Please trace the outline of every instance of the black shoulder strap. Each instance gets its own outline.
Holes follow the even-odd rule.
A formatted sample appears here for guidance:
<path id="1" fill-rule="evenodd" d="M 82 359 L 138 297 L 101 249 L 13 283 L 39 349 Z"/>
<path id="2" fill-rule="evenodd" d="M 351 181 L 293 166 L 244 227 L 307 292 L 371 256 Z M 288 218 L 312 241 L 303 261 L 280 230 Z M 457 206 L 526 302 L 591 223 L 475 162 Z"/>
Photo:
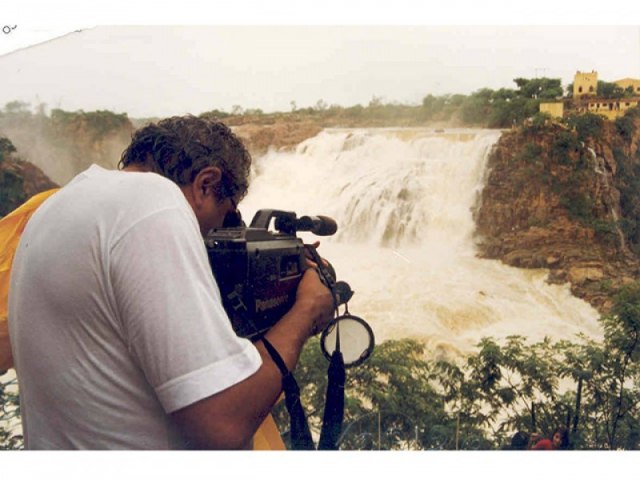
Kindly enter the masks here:
<path id="1" fill-rule="evenodd" d="M 332 355 L 328 371 L 328 381 L 323 419 L 323 424 L 318 447 L 321 450 L 337 450 L 339 437 L 341 433 L 344 417 L 344 393 L 346 376 L 344 360 L 340 348 L 340 335 L 338 329 L 336 336 L 336 347 Z M 308 424 L 300 399 L 300 389 L 293 375 L 288 369 L 280 355 L 270 342 L 263 335 L 261 339 L 266 349 L 283 376 L 282 383 L 285 396 L 285 402 L 290 418 L 291 449 L 296 450 L 315 450 Z"/>
<path id="2" fill-rule="evenodd" d="M 261 339 L 266 349 L 283 376 L 282 383 L 285 396 L 285 404 L 290 417 L 291 427 L 290 431 L 291 437 L 291 446 L 293 450 L 315 450 L 315 448 L 308 425 L 307 420 L 300 399 L 300 392 L 299 387 L 293 375 L 286 366 L 280 355 L 277 351 L 266 338 L 262 337 Z"/>
<path id="3" fill-rule="evenodd" d="M 328 381 L 322 429 L 318 447 L 319 450 L 338 450 L 338 442 L 342 429 L 344 414 L 344 391 L 346 376 L 343 355 L 339 350 L 335 350 L 331 357 L 328 373 Z"/>

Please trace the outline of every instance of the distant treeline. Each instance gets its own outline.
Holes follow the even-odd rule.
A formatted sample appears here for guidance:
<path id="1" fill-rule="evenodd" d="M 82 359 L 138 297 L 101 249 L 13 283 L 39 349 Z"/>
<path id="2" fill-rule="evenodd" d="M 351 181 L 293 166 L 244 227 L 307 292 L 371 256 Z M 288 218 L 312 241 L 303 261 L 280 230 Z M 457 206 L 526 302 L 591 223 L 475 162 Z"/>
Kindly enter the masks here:
<path id="1" fill-rule="evenodd" d="M 68 130 L 82 130 L 91 135 L 92 139 L 98 139 L 105 135 L 131 125 L 126 113 L 115 113 L 105 110 L 86 112 L 82 111 L 70 112 L 59 109 L 52 109 L 47 115 L 47 105 L 43 103 L 37 105 L 32 109 L 30 103 L 19 101 L 13 101 L 6 104 L 0 111 L 0 131 L 22 124 L 26 124 L 36 127 L 44 127 L 50 129 L 51 134 L 61 133 Z"/>
<path id="2" fill-rule="evenodd" d="M 298 120 L 312 120 L 326 127 L 346 126 L 418 126 L 439 124 L 443 125 L 490 128 L 509 128 L 539 116 L 539 106 L 541 102 L 572 97 L 573 85 L 568 85 L 565 92 L 562 87 L 561 79 L 544 77 L 532 79 L 518 78 L 513 80 L 517 88 L 512 89 L 504 88 L 496 90 L 482 88 L 469 95 L 457 94 L 449 94 L 438 96 L 429 94 L 424 97 L 421 105 L 408 105 L 395 102 L 385 103 L 382 98 L 374 96 L 367 106 L 357 105 L 346 107 L 327 104 L 322 98 L 313 106 L 298 109 L 296 102 L 291 101 L 291 112 L 266 113 L 259 109 L 245 108 L 239 105 L 234 105 L 230 112 L 215 109 L 202 113 L 201 116 L 216 118 L 231 124 L 254 123 L 273 123 L 281 119 Z M 598 81 L 597 94 L 604 98 L 620 98 L 634 95 L 631 89 L 625 90 L 613 83 Z"/>
<path id="3" fill-rule="evenodd" d="M 394 102 L 386 104 L 381 97 L 373 97 L 367 106 L 357 105 L 346 107 L 328 104 L 323 100 L 319 100 L 314 107 L 298 108 L 295 102 L 291 102 L 291 112 L 266 113 L 259 109 L 245 109 L 238 105 L 234 106 L 230 112 L 219 110 L 210 110 L 200 115 L 220 119 L 232 124 L 251 123 L 272 123 L 280 119 L 313 120 L 324 126 L 410 126 L 439 124 L 461 126 L 493 128 L 508 128 L 536 115 L 541 101 L 563 97 L 563 91 L 560 79 L 541 78 L 531 79 L 518 78 L 514 80 L 517 88 L 495 90 L 484 88 L 469 95 L 451 94 L 436 96 L 429 94 L 423 98 L 421 105 L 407 105 Z"/>
<path id="4" fill-rule="evenodd" d="M 374 96 L 366 106 L 359 104 L 347 107 L 328 103 L 321 98 L 313 106 L 299 107 L 295 101 L 290 102 L 290 112 L 265 112 L 261 109 L 234 105 L 230 111 L 219 109 L 204 110 L 199 116 L 222 120 L 231 125 L 250 123 L 267 124 L 283 121 L 313 121 L 325 127 L 344 126 L 414 126 L 438 124 L 457 126 L 492 128 L 509 128 L 537 115 L 541 101 L 572 97 L 573 84 L 569 84 L 564 92 L 559 78 L 542 77 L 533 79 L 517 78 L 513 80 L 517 88 L 503 88 L 496 90 L 482 88 L 468 95 L 460 94 L 448 94 L 437 96 L 428 93 L 419 105 L 409 105 L 396 102 L 385 102 L 382 97 Z M 111 129 L 120 127 L 130 121 L 137 127 L 152 119 L 129 119 L 126 113 L 117 114 L 107 111 L 85 112 L 66 112 L 60 109 L 52 109 L 49 116 L 55 125 L 79 122 L 95 127 L 88 129 L 95 133 L 107 132 Z M 32 114 L 29 103 L 15 101 L 7 104 L 0 112 L 0 132 L 5 121 L 29 115 L 40 118 L 46 116 L 46 104 L 36 105 Z M 634 95 L 632 89 L 624 89 L 613 83 L 598 80 L 597 95 L 604 98 L 620 98 Z"/>
<path id="5" fill-rule="evenodd" d="M 113 167 L 119 158 L 120 154 L 130 139 L 134 126 L 126 113 L 115 113 L 108 111 L 100 111 L 86 112 L 82 111 L 70 112 L 59 109 L 53 109 L 48 113 L 45 104 L 40 104 L 32 108 L 30 104 L 18 100 L 6 104 L 0 111 L 0 137 L 6 138 L 17 150 L 14 155 L 39 167 L 56 183 L 64 184 L 77 173 L 94 163 L 107 167 Z"/>

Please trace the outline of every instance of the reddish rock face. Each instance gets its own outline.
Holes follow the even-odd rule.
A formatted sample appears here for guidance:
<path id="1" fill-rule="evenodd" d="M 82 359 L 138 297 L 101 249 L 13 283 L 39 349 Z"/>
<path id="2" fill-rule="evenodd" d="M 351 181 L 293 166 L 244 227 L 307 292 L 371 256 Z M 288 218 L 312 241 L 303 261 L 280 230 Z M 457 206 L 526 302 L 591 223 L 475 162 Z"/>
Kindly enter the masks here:
<path id="1" fill-rule="evenodd" d="M 253 155 L 259 155 L 264 153 L 270 148 L 274 148 L 277 150 L 293 148 L 305 140 L 313 137 L 319 133 L 322 129 L 318 124 L 307 122 L 286 122 L 275 122 L 270 125 L 246 124 L 233 127 L 234 132 L 240 137 Z"/>
<path id="2" fill-rule="evenodd" d="M 487 181 L 482 196 L 482 201 L 475 214 L 480 256 L 499 259 L 510 265 L 525 268 L 549 268 L 549 282 L 556 283 L 570 282 L 573 293 L 589 302 L 603 313 L 609 310 L 611 292 L 640 275 L 640 242 L 628 225 L 635 226 L 640 210 L 640 192 L 635 193 L 634 182 L 640 180 L 640 155 L 638 148 L 640 137 L 640 120 L 635 119 L 636 133 L 631 137 L 623 138 L 617 133 L 614 122 L 604 122 L 602 136 L 579 141 L 575 132 L 560 125 L 551 125 L 536 129 L 526 128 L 505 133 L 495 147 L 489 160 Z"/>
<path id="3" fill-rule="evenodd" d="M 38 193 L 58 186 L 53 182 L 36 166 L 28 162 L 20 160 L 17 156 L 15 148 L 7 137 L 0 137 L 0 218 L 8 213 L 17 207 L 30 197 Z"/>

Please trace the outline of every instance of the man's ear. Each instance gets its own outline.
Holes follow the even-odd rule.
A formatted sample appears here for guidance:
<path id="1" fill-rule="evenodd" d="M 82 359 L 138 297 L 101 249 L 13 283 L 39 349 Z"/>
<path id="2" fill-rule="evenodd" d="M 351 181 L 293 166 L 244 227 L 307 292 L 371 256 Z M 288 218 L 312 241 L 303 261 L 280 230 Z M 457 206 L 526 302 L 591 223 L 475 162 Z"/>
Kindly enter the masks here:
<path id="1" fill-rule="evenodd" d="M 200 170 L 197 174 L 193 182 L 193 191 L 195 199 L 198 203 L 204 200 L 211 195 L 214 195 L 218 184 L 220 183 L 222 175 L 221 170 L 217 167 L 211 165 Z"/>

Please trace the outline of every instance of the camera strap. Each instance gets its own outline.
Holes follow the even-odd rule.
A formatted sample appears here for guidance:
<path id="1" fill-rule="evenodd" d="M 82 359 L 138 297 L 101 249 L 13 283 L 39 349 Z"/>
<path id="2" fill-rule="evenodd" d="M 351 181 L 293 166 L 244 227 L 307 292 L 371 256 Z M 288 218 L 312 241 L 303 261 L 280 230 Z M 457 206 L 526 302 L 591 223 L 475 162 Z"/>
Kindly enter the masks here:
<path id="1" fill-rule="evenodd" d="M 266 349 L 283 376 L 282 381 L 283 390 L 285 394 L 285 404 L 290 417 L 291 428 L 290 426 L 291 445 L 293 450 L 315 450 L 315 446 L 313 442 L 305 414 L 300 399 L 300 389 L 293 375 L 288 369 L 278 352 L 264 336 L 261 339 Z"/>
<path id="2" fill-rule="evenodd" d="M 344 389 L 346 376 L 344 360 L 339 348 L 339 335 L 336 350 L 332 355 L 328 371 L 328 382 L 322 428 L 318 448 L 320 450 L 338 450 L 338 439 L 341 433 L 344 414 Z M 316 450 L 310 431 L 305 413 L 300 400 L 300 389 L 293 375 L 286 366 L 280 355 L 270 342 L 263 335 L 261 339 L 266 349 L 283 376 L 282 383 L 285 396 L 285 404 L 290 417 L 290 437 L 292 450 Z"/>
<path id="3" fill-rule="evenodd" d="M 323 419 L 323 425 L 318 447 L 319 450 L 338 450 L 338 440 L 341 434 L 344 415 L 344 390 L 346 377 L 345 366 L 342 353 L 337 348 L 331 357 L 328 373 L 328 381 Z"/>

